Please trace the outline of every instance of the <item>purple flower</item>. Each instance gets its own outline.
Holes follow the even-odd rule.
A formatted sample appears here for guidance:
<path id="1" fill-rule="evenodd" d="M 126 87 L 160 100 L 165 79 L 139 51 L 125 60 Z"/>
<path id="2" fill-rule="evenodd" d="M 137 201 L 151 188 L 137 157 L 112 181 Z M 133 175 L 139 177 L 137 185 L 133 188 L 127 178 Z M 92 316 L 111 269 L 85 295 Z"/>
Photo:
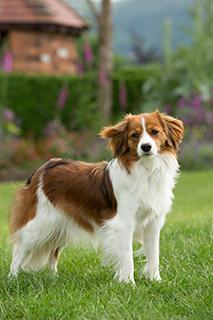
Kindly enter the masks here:
<path id="1" fill-rule="evenodd" d="M 8 51 L 9 52 L 5 52 L 3 56 L 2 63 L 2 69 L 4 72 L 9 73 L 13 70 L 13 58 L 12 53 Z"/>
<path id="2" fill-rule="evenodd" d="M 205 113 L 202 103 L 201 97 L 198 95 L 194 95 L 194 98 L 193 96 L 190 102 L 191 107 L 195 110 L 197 119 L 200 121 L 202 121 L 204 119 Z"/>
<path id="3" fill-rule="evenodd" d="M 127 105 L 127 92 L 126 85 L 124 81 L 121 81 L 119 84 L 119 101 L 120 105 L 122 108 L 123 110 Z"/>
<path id="4" fill-rule="evenodd" d="M 172 108 L 170 105 L 165 105 L 167 106 L 164 106 L 164 112 L 169 114 L 170 112 L 171 114 Z"/>
<path id="5" fill-rule="evenodd" d="M 63 109 L 67 101 L 69 94 L 69 90 L 66 86 L 62 88 L 61 89 L 59 93 L 57 101 L 57 105 L 59 109 Z"/>
<path id="6" fill-rule="evenodd" d="M 84 58 L 86 62 L 90 63 L 93 59 L 93 55 L 91 47 L 89 42 L 87 41 L 85 42 L 84 43 Z"/>
<path id="7" fill-rule="evenodd" d="M 185 97 L 181 97 L 178 101 L 177 104 L 179 108 L 185 108 L 188 104 L 188 102 L 186 98 Z"/>
<path id="8" fill-rule="evenodd" d="M 202 109 L 202 101 L 200 96 L 198 95 L 194 95 L 194 96 L 191 100 L 191 105 L 194 109 L 198 110 Z"/>
<path id="9" fill-rule="evenodd" d="M 13 121 L 15 120 L 15 116 L 14 112 L 10 109 L 8 108 L 4 108 L 3 111 L 3 117 L 5 120 L 6 121 Z"/>

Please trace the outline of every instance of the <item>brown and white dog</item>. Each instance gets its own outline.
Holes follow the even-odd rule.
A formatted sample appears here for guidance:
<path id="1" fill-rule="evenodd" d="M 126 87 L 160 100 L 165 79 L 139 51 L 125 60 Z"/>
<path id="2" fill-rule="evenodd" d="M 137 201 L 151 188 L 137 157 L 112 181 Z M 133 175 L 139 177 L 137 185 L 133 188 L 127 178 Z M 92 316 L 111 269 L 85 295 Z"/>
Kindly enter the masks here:
<path id="1" fill-rule="evenodd" d="M 47 265 L 56 273 L 58 258 L 61 251 L 69 242 L 95 240 L 100 240 L 105 256 L 116 268 L 116 276 L 119 281 L 134 282 L 134 271 L 132 242 L 136 240 L 142 243 L 147 260 L 144 273 L 147 278 L 154 280 L 160 280 L 159 267 L 159 241 L 160 231 L 164 223 L 166 214 L 170 211 L 173 195 L 172 190 L 174 186 L 179 167 L 176 156 L 184 131 L 182 121 L 158 112 L 135 115 L 128 115 L 119 123 L 113 126 L 106 127 L 100 132 L 101 137 L 109 139 L 109 145 L 114 157 L 110 162 L 90 163 L 70 160 L 52 159 L 36 170 L 28 180 L 25 186 L 17 192 L 17 197 L 10 218 L 10 231 L 13 242 L 13 257 L 10 270 L 10 275 L 15 276 L 21 270 L 29 271 L 38 270 Z"/>

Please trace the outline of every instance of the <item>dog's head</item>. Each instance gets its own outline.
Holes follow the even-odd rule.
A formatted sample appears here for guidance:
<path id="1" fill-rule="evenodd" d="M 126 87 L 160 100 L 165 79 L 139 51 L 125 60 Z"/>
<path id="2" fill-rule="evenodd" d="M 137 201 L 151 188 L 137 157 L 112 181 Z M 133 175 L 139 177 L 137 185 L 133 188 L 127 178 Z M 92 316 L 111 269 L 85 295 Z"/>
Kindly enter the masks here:
<path id="1" fill-rule="evenodd" d="M 167 152 L 175 154 L 177 153 L 179 145 L 183 136 L 184 129 L 182 121 L 157 111 L 152 113 L 146 113 L 138 115 L 128 115 L 124 117 L 122 121 L 113 126 L 103 128 L 100 134 L 102 138 L 109 138 L 109 146 L 112 151 L 114 156 L 118 158 L 127 169 L 129 169 L 134 161 L 137 161 L 143 157 L 148 159 L 157 155 Z"/>

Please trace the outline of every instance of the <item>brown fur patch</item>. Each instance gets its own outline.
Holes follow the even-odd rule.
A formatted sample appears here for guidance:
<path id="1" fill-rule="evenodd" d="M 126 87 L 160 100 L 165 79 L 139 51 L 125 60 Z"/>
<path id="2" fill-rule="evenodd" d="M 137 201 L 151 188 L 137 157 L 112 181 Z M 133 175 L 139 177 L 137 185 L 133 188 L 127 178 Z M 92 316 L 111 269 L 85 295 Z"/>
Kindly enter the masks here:
<path id="1" fill-rule="evenodd" d="M 34 174 L 31 178 L 31 182 L 27 184 L 16 192 L 16 198 L 13 204 L 9 219 L 9 228 L 10 234 L 14 234 L 17 230 L 23 227 L 26 223 L 34 218 L 36 213 L 37 199 L 37 195 L 36 195 L 38 180 L 38 175 Z"/>
<path id="2" fill-rule="evenodd" d="M 125 116 L 122 122 L 119 123 L 114 126 L 105 127 L 100 133 L 101 138 L 109 138 L 108 146 L 112 151 L 114 157 L 117 157 L 118 161 L 120 161 L 129 173 L 133 162 L 139 159 L 137 152 L 137 146 L 138 140 L 142 133 L 141 119 L 141 115 L 136 116 L 130 115 Z M 138 139 L 132 138 L 132 134 L 136 132 L 138 133 Z"/>
<path id="3" fill-rule="evenodd" d="M 107 162 L 92 164 L 76 161 L 66 160 L 66 163 L 60 163 L 55 166 L 49 166 L 45 168 L 43 176 L 43 189 L 46 196 L 54 206 L 60 209 L 66 214 L 72 217 L 80 226 L 89 231 L 93 231 L 93 222 L 94 222 L 100 225 L 107 219 L 112 218 L 116 213 L 117 204 L 113 192 L 111 183 L 107 169 Z"/>
<path id="4" fill-rule="evenodd" d="M 184 132 L 184 126 L 182 121 L 173 117 L 167 115 L 162 113 L 159 113 L 158 115 L 162 126 L 166 135 L 166 142 L 164 145 L 164 150 L 167 151 L 174 151 L 176 154 L 179 150 L 179 145 L 181 142 L 183 138 Z"/>
<path id="5" fill-rule="evenodd" d="M 18 190 L 9 221 L 11 234 L 24 226 L 29 221 L 33 219 L 36 213 L 37 199 L 37 188 L 41 177 L 43 181 L 43 191 L 52 204 L 61 210 L 67 215 L 71 217 L 82 227 L 88 231 L 92 232 L 94 222 L 100 225 L 107 219 L 112 218 L 116 213 L 117 203 L 113 193 L 112 187 L 107 168 L 108 163 L 104 162 L 100 163 L 92 164 L 77 161 L 52 159 L 36 170 L 25 186 Z"/>

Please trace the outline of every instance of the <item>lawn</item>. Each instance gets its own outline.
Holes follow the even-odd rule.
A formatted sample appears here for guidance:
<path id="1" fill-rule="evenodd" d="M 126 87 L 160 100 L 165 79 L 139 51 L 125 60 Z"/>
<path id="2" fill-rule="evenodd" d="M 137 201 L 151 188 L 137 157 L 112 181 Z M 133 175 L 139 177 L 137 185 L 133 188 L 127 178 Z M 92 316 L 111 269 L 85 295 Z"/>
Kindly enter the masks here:
<path id="1" fill-rule="evenodd" d="M 173 209 L 161 234 L 161 270 L 162 282 L 158 283 L 147 281 L 141 276 L 141 268 L 144 264 L 144 258 L 140 257 L 135 259 L 135 272 L 136 288 L 129 285 L 119 284 L 114 281 L 112 273 L 109 269 L 101 267 L 100 262 L 101 253 L 69 248 L 62 253 L 59 266 L 59 276 L 55 277 L 46 271 L 36 274 L 21 274 L 17 279 L 12 281 L 7 279 L 7 275 L 9 267 L 11 250 L 8 238 L 7 225 L 8 208 L 11 202 L 15 187 L 11 184 L 0 184 L 0 191 L 0 319 L 27 319 L 31 320 L 62 319 L 140 319 L 155 320 L 213 319 L 213 293 L 210 280 L 212 264 L 212 252 L 213 192 L 213 171 L 206 172 L 184 173 L 180 176 L 176 189 L 176 195 Z"/>

